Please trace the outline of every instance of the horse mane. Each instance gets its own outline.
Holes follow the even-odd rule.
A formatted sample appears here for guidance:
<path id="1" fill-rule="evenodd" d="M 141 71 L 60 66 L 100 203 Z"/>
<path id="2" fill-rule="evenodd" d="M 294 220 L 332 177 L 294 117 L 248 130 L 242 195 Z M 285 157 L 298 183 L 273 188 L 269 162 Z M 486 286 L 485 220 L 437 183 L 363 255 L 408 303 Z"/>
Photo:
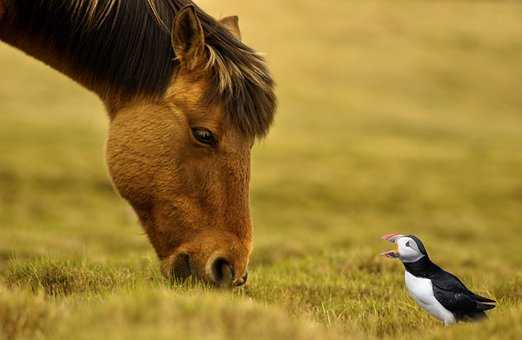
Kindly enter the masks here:
<path id="1" fill-rule="evenodd" d="M 117 97 L 127 100 L 139 97 L 162 98 L 180 66 L 171 44 L 171 28 L 176 12 L 188 5 L 194 5 L 204 31 L 208 60 L 205 67 L 211 83 L 204 96 L 207 104 L 222 104 L 230 122 L 246 135 L 260 137 L 265 136 L 273 120 L 276 104 L 273 80 L 263 57 L 237 39 L 213 18 L 189 0 L 7 0 L 7 17 L 16 28 L 50 49 L 67 63 L 79 76 L 82 82 L 97 90 L 103 98 Z"/>

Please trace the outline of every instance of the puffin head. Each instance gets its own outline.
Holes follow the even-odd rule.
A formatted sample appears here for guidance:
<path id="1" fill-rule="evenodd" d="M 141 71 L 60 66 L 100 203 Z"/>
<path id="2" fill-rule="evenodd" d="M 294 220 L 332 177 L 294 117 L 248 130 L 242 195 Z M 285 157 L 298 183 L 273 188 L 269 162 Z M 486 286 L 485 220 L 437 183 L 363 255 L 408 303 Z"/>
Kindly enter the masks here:
<path id="1" fill-rule="evenodd" d="M 404 263 L 413 263 L 418 261 L 424 257 L 428 257 L 427 252 L 421 240 L 413 235 L 387 234 L 382 237 L 383 239 L 388 241 L 397 245 L 397 251 L 388 251 L 381 254 L 382 255 L 389 258 L 396 258 L 400 260 Z"/>

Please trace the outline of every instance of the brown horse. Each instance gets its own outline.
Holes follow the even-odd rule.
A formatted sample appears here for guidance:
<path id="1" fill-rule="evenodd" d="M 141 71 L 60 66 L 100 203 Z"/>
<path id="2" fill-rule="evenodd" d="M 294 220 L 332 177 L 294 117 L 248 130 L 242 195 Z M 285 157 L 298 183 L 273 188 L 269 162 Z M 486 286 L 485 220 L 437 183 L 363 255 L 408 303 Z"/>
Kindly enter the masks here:
<path id="1" fill-rule="evenodd" d="M 53 67 L 96 93 L 105 104 L 111 121 L 107 149 L 107 157 L 110 174 L 119 193 L 132 205 L 161 261 L 163 273 L 169 277 L 182 279 L 192 276 L 221 285 L 240 285 L 246 282 L 247 268 L 252 247 L 252 227 L 249 209 L 250 152 L 256 138 L 265 136 L 272 122 L 276 105 L 272 79 L 263 58 L 241 42 L 236 16 L 217 21 L 188 0 L 0 0 L 0 39 Z"/>

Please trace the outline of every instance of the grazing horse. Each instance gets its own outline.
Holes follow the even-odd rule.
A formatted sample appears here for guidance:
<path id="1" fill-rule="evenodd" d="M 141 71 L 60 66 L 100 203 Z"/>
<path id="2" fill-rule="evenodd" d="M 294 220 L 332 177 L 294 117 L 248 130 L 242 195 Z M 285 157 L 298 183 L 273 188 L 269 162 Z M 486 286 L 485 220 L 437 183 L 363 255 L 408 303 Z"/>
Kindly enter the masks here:
<path id="1" fill-rule="evenodd" d="M 262 57 L 241 42 L 237 16 L 216 21 L 189 0 L 0 0 L 0 39 L 56 69 L 97 94 L 105 104 L 110 120 L 107 154 L 108 168 L 116 189 L 133 207 L 161 262 L 162 271 L 168 278 L 183 279 L 192 276 L 221 286 L 236 286 L 246 283 L 248 263 L 252 248 L 252 229 L 249 201 L 250 153 L 255 140 L 266 135 L 273 120 L 276 104 L 273 80 Z"/>

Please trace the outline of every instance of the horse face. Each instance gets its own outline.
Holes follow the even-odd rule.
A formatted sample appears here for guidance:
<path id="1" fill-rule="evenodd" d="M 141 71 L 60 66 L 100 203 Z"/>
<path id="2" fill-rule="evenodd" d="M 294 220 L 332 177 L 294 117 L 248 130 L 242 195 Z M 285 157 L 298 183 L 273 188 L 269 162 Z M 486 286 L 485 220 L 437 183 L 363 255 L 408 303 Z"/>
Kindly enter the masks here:
<path id="1" fill-rule="evenodd" d="M 197 16 L 189 9 L 179 15 L 174 25 L 173 45 L 182 65 L 164 98 L 155 102 L 129 104 L 114 114 L 111 123 L 107 151 L 108 166 L 116 188 L 135 210 L 162 263 L 162 270 L 166 277 L 184 279 L 191 275 L 219 285 L 240 285 L 246 281 L 247 267 L 251 251 L 252 229 L 249 207 L 250 152 L 255 138 L 246 136 L 233 127 L 227 119 L 222 105 L 206 103 L 203 99 L 208 82 L 198 66 L 197 55 L 201 50 Z"/>

